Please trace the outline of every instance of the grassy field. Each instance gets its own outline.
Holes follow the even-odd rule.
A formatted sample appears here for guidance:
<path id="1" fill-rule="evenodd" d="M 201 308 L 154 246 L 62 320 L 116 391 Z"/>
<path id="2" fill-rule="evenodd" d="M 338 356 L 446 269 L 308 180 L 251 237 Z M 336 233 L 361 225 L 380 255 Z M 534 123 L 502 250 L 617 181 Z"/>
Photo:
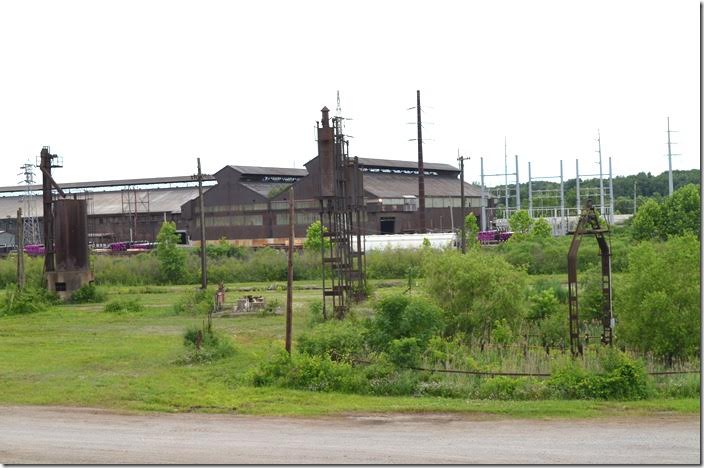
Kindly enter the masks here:
<path id="1" fill-rule="evenodd" d="M 89 406 L 123 410 L 180 412 L 233 412 L 245 414 L 290 415 L 317 415 L 356 412 L 479 412 L 524 417 L 585 417 L 651 413 L 660 411 L 699 412 L 699 399 L 665 399 L 630 402 L 576 401 L 512 401 L 468 400 L 430 397 L 379 397 L 252 387 L 246 378 L 247 370 L 284 346 L 284 315 L 256 315 L 214 319 L 214 328 L 230 337 L 235 346 L 235 355 L 212 363 L 185 365 L 178 362 L 184 354 L 183 333 L 190 326 L 202 324 L 203 317 L 175 315 L 173 305 L 183 293 L 196 287 L 107 287 L 108 301 L 117 298 L 136 298 L 145 306 L 142 312 L 107 313 L 103 304 L 58 305 L 47 311 L 29 315 L 0 317 L 0 404 Z M 299 281 L 294 292 L 294 339 L 310 327 L 308 304 L 322 295 L 315 281 Z M 249 291 L 280 302 L 283 313 L 285 302 L 285 283 L 240 283 L 228 285 L 228 303 Z M 401 291 L 405 288 L 404 280 L 373 281 L 378 295 Z M 364 304 L 354 312 L 363 316 L 370 311 Z"/>

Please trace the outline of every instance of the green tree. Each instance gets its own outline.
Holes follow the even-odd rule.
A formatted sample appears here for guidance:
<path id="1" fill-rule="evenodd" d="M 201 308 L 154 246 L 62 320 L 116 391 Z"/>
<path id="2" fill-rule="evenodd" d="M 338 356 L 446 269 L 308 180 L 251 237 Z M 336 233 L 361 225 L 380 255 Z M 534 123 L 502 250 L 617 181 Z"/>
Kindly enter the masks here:
<path id="1" fill-rule="evenodd" d="M 479 242 L 477 238 L 478 233 L 479 229 L 478 221 L 474 213 L 469 213 L 465 218 L 464 222 L 465 224 L 466 244 L 467 248 L 474 249 L 479 247 Z"/>
<path id="2" fill-rule="evenodd" d="M 654 199 L 648 199 L 643 205 L 639 207 L 637 212 L 632 221 L 632 235 L 635 240 L 644 240 L 660 238 L 661 234 L 659 228 L 662 223 L 661 207 Z"/>
<path id="3" fill-rule="evenodd" d="M 700 237 L 701 228 L 700 219 L 701 215 L 700 196 L 700 189 L 698 185 L 688 184 L 673 192 L 672 196 L 666 198 L 662 206 L 662 213 L 660 231 L 666 236 L 679 236 L 690 233 Z"/>
<path id="4" fill-rule="evenodd" d="M 442 307 L 446 315 L 447 333 L 452 334 L 461 331 L 487 342 L 496 320 L 505 319 L 514 332 L 519 322 L 524 315 L 526 306 L 527 276 L 525 272 L 513 267 L 500 257 L 479 252 L 474 255 L 462 255 L 456 251 L 446 251 L 439 254 L 427 257 L 424 262 L 424 283 L 427 291 Z"/>
<path id="5" fill-rule="evenodd" d="M 509 219 L 509 225 L 513 234 L 512 238 L 518 239 L 525 238 L 530 232 L 533 221 L 530 216 L 527 210 L 518 210 L 511 215 Z"/>
<path id="6" fill-rule="evenodd" d="M 330 242 L 329 238 L 323 238 L 323 232 L 327 232 L 327 228 L 323 227 L 319 219 L 308 227 L 305 240 L 303 245 L 305 249 L 319 252 L 324 242 L 325 247 L 326 249 L 330 247 Z"/>
<path id="7" fill-rule="evenodd" d="M 629 258 L 629 280 L 617 298 L 617 322 L 615 333 L 627 343 L 643 352 L 651 352 L 672 363 L 673 359 L 698 355 L 700 348 L 701 307 L 700 298 L 700 243 L 694 235 L 688 234 L 681 237 L 674 237 L 666 242 L 644 242 L 634 247 Z"/>
<path id="8" fill-rule="evenodd" d="M 174 222 L 166 221 L 161 226 L 157 239 L 156 255 L 159 261 L 160 273 L 163 282 L 174 284 L 182 281 L 185 274 L 186 259 L 186 255 L 184 251 L 178 247 L 179 237 L 176 231 L 176 226 Z"/>
<path id="9" fill-rule="evenodd" d="M 543 239 L 548 239 L 552 237 L 552 228 L 549 222 L 545 218 L 541 217 L 533 223 L 531 230 L 531 234 L 534 238 Z"/>
<path id="10" fill-rule="evenodd" d="M 662 203 L 658 203 L 655 199 L 648 199 L 639 209 L 632 223 L 632 235 L 635 240 L 664 239 L 673 236 L 679 236 L 688 233 L 701 237 L 701 224 L 700 189 L 698 185 L 688 184 L 675 191 L 670 197 L 666 197 Z"/>

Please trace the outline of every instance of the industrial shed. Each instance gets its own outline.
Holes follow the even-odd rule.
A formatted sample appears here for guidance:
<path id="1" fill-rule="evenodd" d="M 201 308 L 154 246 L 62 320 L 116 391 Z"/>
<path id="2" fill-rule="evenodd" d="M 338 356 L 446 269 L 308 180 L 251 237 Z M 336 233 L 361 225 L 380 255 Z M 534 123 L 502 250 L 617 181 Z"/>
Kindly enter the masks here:
<path id="1" fill-rule="evenodd" d="M 175 221 L 178 228 L 185 228 L 181 222 L 181 205 L 198 196 L 197 182 L 189 176 L 165 177 L 65 183 L 59 183 L 68 196 L 87 200 L 88 218 L 88 234 L 92 244 L 98 244 L 118 240 L 137 240 L 154 241 L 164 220 Z M 30 214 L 37 218 L 40 233 L 43 210 L 40 185 L 0 187 L 0 229 L 10 233 L 16 233 L 16 214 L 18 208 L 22 208 L 24 217 Z M 207 176 L 205 184 L 212 185 L 215 179 Z"/>
<path id="2" fill-rule="evenodd" d="M 295 236 L 300 238 L 304 237 L 308 226 L 319 218 L 320 207 L 318 197 L 320 180 L 317 156 L 305 164 L 306 169 L 241 166 L 227 166 L 215 174 L 218 184 L 204 193 L 206 237 L 209 241 L 224 237 L 242 245 L 284 245 L 288 234 L 288 187 L 293 185 L 295 202 Z M 418 171 L 416 162 L 382 159 L 358 158 L 360 171 L 363 175 L 363 185 L 366 207 L 365 234 L 418 233 Z M 427 225 L 429 232 L 450 232 L 461 225 L 461 211 L 459 169 L 447 164 L 424 163 Z M 181 219 L 193 239 L 200 240 L 199 199 L 194 198 L 183 205 Z M 481 188 L 465 182 L 466 213 L 473 212 L 479 218 L 481 214 L 480 204 Z"/>

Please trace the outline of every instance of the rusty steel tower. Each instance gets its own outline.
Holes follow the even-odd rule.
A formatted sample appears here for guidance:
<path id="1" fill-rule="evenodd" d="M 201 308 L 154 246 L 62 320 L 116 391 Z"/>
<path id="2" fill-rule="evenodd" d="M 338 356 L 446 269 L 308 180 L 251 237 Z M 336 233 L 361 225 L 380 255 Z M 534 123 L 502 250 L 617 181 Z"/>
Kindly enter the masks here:
<path id="1" fill-rule="evenodd" d="M 328 107 L 323 107 L 322 112 L 322 120 L 317 125 L 320 215 L 322 231 L 321 251 L 323 270 L 323 316 L 328 319 L 328 310 L 332 310 L 332 316 L 339 319 L 344 318 L 352 301 L 360 300 L 365 296 L 366 283 L 364 246 L 362 239 L 362 225 L 365 215 L 365 210 L 362 177 L 357 158 L 349 158 L 348 143 L 343 132 L 343 118 L 339 116 L 330 119 Z"/>
<path id="2" fill-rule="evenodd" d="M 568 282 L 569 306 L 570 347 L 573 356 L 582 355 L 583 349 L 580 341 L 579 324 L 577 282 L 577 256 L 582 236 L 586 234 L 593 234 L 599 246 L 601 258 L 601 274 L 602 292 L 601 305 L 603 333 L 601 337 L 601 342 L 606 345 L 612 345 L 614 321 L 613 317 L 612 296 L 611 251 L 605 235 L 609 232 L 608 226 L 601 227 L 598 215 L 593 206 L 593 201 L 589 199 L 585 208 L 582 212 L 573 236 L 568 255 Z"/>

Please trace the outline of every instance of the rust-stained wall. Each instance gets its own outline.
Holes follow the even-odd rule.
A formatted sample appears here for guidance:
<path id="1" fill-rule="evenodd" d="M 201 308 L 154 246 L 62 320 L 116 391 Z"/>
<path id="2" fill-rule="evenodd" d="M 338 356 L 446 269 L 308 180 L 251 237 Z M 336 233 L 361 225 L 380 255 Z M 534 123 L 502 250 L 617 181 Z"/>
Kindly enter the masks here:
<path id="1" fill-rule="evenodd" d="M 89 270 L 88 240 L 87 219 L 87 208 L 85 200 L 59 199 L 54 202 L 55 265 L 57 271 L 68 271 Z"/>

